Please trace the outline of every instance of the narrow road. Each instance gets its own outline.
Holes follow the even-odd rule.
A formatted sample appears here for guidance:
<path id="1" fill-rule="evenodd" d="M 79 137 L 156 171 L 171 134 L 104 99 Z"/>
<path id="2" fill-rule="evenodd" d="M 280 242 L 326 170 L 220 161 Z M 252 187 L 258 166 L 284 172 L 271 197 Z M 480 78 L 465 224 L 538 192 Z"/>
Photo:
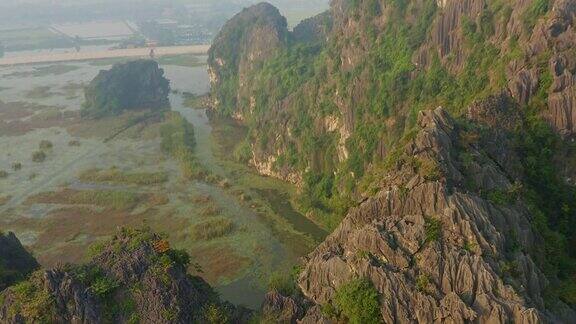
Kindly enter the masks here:
<path id="1" fill-rule="evenodd" d="M 99 51 L 85 52 L 54 53 L 35 55 L 31 55 L 0 58 L 0 66 L 5 66 L 40 63 L 51 63 L 73 61 L 80 61 L 113 58 L 138 57 L 147 58 L 150 53 L 150 48 L 135 48 L 133 49 L 123 49 Z M 161 47 L 154 48 L 154 53 L 156 57 L 168 55 L 193 54 L 206 54 L 211 45 L 194 45 L 190 46 L 183 46 Z"/>

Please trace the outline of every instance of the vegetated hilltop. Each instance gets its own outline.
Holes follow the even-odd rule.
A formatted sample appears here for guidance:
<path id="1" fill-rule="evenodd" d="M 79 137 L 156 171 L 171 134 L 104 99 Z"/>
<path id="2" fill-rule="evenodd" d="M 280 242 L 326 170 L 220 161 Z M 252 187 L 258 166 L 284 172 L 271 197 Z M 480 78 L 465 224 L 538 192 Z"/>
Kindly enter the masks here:
<path id="1" fill-rule="evenodd" d="M 24 278 L 39 267 L 39 265 L 32 255 L 22 246 L 20 242 L 12 232 L 4 233 L 0 232 L 0 291 L 4 290 L 7 287 Z"/>
<path id="2" fill-rule="evenodd" d="M 227 23 L 210 48 L 209 61 L 214 111 L 241 120 L 251 132 L 239 148 L 260 172 L 296 183 L 301 189 L 300 207 L 314 220 L 336 231 L 310 255 L 298 281 L 302 296 L 271 295 L 265 309 L 293 320 L 306 314 L 304 323 L 347 319 L 354 323 L 451 321 L 508 322 L 575 321 L 576 281 L 576 196 L 574 188 L 576 152 L 573 142 L 576 132 L 576 2 L 572 0 L 537 0 L 521 1 L 457 0 L 435 1 L 333 0 L 329 12 L 305 22 L 289 33 L 279 12 L 265 2 L 244 10 Z"/>
<path id="3" fill-rule="evenodd" d="M 162 109 L 169 106 L 168 95 L 170 90 L 169 81 L 165 78 L 163 69 L 159 68 L 158 63 L 152 60 L 138 60 L 125 63 L 116 64 L 109 70 L 102 70 L 90 83 L 85 90 L 85 100 L 84 107 L 82 112 L 84 116 L 92 117 L 96 118 L 109 115 L 116 115 L 126 110 L 151 109 Z"/>
<path id="4" fill-rule="evenodd" d="M 245 310 L 220 301 L 217 295 L 203 279 L 187 274 L 186 270 L 191 261 L 189 256 L 183 251 L 172 249 L 167 241 L 160 236 L 146 230 L 122 229 L 110 241 L 95 245 L 91 248 L 92 258 L 89 263 L 82 265 L 67 265 L 51 270 L 41 270 L 32 274 L 30 278 L 11 287 L 0 293 L 0 323 L 7 323 L 217 323 L 236 323 L 245 322 L 252 315 Z"/>
<path id="5" fill-rule="evenodd" d="M 365 191 L 375 172 L 389 157 L 399 139 L 414 128 L 418 111 L 441 105 L 456 116 L 460 116 L 468 105 L 478 99 L 505 91 L 519 104 L 524 115 L 535 123 L 543 120 L 565 139 L 573 137 L 575 116 L 573 112 L 574 98 L 574 2 L 569 0 L 499 1 L 416 1 L 334 0 L 331 10 L 296 27 L 292 33 L 285 28 L 285 21 L 271 5 L 263 3 L 247 9 L 230 20 L 216 38 L 209 55 L 213 99 L 216 111 L 244 121 L 252 130 L 246 144 L 253 154 L 251 161 L 262 173 L 276 176 L 301 185 L 306 191 L 302 203 L 314 212 L 312 216 L 332 227 L 339 223 L 327 221 L 323 211 L 343 215 L 349 205 L 340 206 L 337 201 L 354 200 Z M 575 178 L 576 169 L 571 162 L 558 165 L 563 177 Z M 302 30 L 315 31 L 315 36 L 302 37 Z"/>

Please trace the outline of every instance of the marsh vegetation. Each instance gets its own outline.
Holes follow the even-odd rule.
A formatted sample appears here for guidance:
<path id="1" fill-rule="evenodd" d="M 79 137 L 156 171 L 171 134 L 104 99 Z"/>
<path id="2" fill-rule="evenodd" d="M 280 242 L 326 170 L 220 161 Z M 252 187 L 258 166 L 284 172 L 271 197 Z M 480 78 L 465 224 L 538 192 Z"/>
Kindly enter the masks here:
<path id="1" fill-rule="evenodd" d="M 287 199 L 293 199 L 294 188 L 279 181 L 259 176 L 242 164 L 230 159 L 230 147 L 235 147 L 237 139 L 235 126 L 224 122 L 210 122 L 201 105 L 201 94 L 208 90 L 208 77 L 204 66 L 188 67 L 164 64 L 165 75 L 171 82 L 174 92 L 169 95 L 173 111 L 123 111 L 95 119 L 82 118 L 79 112 L 84 100 L 79 92 L 66 91 L 73 85 L 87 84 L 102 67 L 87 63 L 73 63 L 74 69 L 61 67 L 41 69 L 43 76 L 31 77 L 32 73 L 39 73 L 36 66 L 15 67 L 4 73 L 11 74 L 10 79 L 0 79 L 0 95 L 7 103 L 0 103 L 0 147 L 6 154 L 0 156 L 0 170 L 6 170 L 8 177 L 0 181 L 0 227 L 15 232 L 34 253 L 43 266 L 50 267 L 60 262 L 81 262 L 89 245 L 106 237 L 120 226 L 150 226 L 154 231 L 169 233 L 170 244 L 189 252 L 203 268 L 205 277 L 225 298 L 257 307 L 262 299 L 269 274 L 279 268 L 288 267 L 314 246 L 314 238 L 297 230 L 281 209 L 271 207 L 277 203 L 253 188 L 273 189 L 286 194 Z M 27 91 L 41 85 L 49 87 L 54 94 L 45 98 L 25 98 Z M 188 104 L 196 104 L 195 110 L 185 107 L 183 93 L 187 93 Z"/>

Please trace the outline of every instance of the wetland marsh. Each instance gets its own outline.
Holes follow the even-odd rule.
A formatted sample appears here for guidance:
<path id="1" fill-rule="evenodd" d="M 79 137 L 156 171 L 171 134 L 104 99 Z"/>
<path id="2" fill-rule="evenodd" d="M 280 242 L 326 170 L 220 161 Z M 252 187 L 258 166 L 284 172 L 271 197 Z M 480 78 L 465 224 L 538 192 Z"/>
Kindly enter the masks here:
<path id="1" fill-rule="evenodd" d="M 0 178 L 0 228 L 14 232 L 46 268 L 60 262 L 81 262 L 85 260 L 90 246 L 108 237 L 122 226 L 140 227 L 147 226 L 166 235 L 173 246 L 187 250 L 196 264 L 190 270 L 204 277 L 225 299 L 254 308 L 259 306 L 266 290 L 266 281 L 273 272 L 291 268 L 300 257 L 312 249 L 327 234 L 294 209 L 290 202 L 296 189 L 281 181 L 260 176 L 231 158 L 231 148 L 241 139 L 236 136 L 242 129 L 230 121 L 210 120 L 203 106 L 186 107 L 184 93 L 202 95 L 210 90 L 206 66 L 198 63 L 207 59 L 201 56 L 187 67 L 181 60 L 164 60 L 160 62 L 171 85 L 170 103 L 173 113 L 178 113 L 193 126 L 195 141 L 194 155 L 198 162 L 211 176 L 200 180 L 184 178 L 178 161 L 161 151 L 162 130 L 171 120 L 162 115 L 143 118 L 144 112 L 128 112 L 119 116 L 93 120 L 81 119 L 79 112 L 83 102 L 83 88 L 100 70 L 110 67 L 92 62 L 61 63 L 52 65 L 0 67 L 0 170 L 6 174 Z M 39 161 L 32 158 L 37 155 L 43 155 Z"/>

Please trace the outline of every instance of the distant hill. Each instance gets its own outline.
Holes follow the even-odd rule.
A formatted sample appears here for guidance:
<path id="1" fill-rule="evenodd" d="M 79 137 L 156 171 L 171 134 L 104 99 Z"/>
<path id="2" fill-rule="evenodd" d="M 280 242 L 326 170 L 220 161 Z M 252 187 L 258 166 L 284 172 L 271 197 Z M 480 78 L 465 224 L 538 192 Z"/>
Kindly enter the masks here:
<path id="1" fill-rule="evenodd" d="M 126 110 L 153 109 L 162 109 L 169 106 L 168 96 L 170 88 L 169 82 L 164 76 L 164 71 L 158 67 L 158 63 L 152 60 L 139 60 L 126 63 L 116 64 L 109 70 L 100 72 L 90 83 L 85 90 L 85 99 L 84 108 L 82 112 L 85 117 L 97 118 L 109 115 L 116 115 Z"/>

